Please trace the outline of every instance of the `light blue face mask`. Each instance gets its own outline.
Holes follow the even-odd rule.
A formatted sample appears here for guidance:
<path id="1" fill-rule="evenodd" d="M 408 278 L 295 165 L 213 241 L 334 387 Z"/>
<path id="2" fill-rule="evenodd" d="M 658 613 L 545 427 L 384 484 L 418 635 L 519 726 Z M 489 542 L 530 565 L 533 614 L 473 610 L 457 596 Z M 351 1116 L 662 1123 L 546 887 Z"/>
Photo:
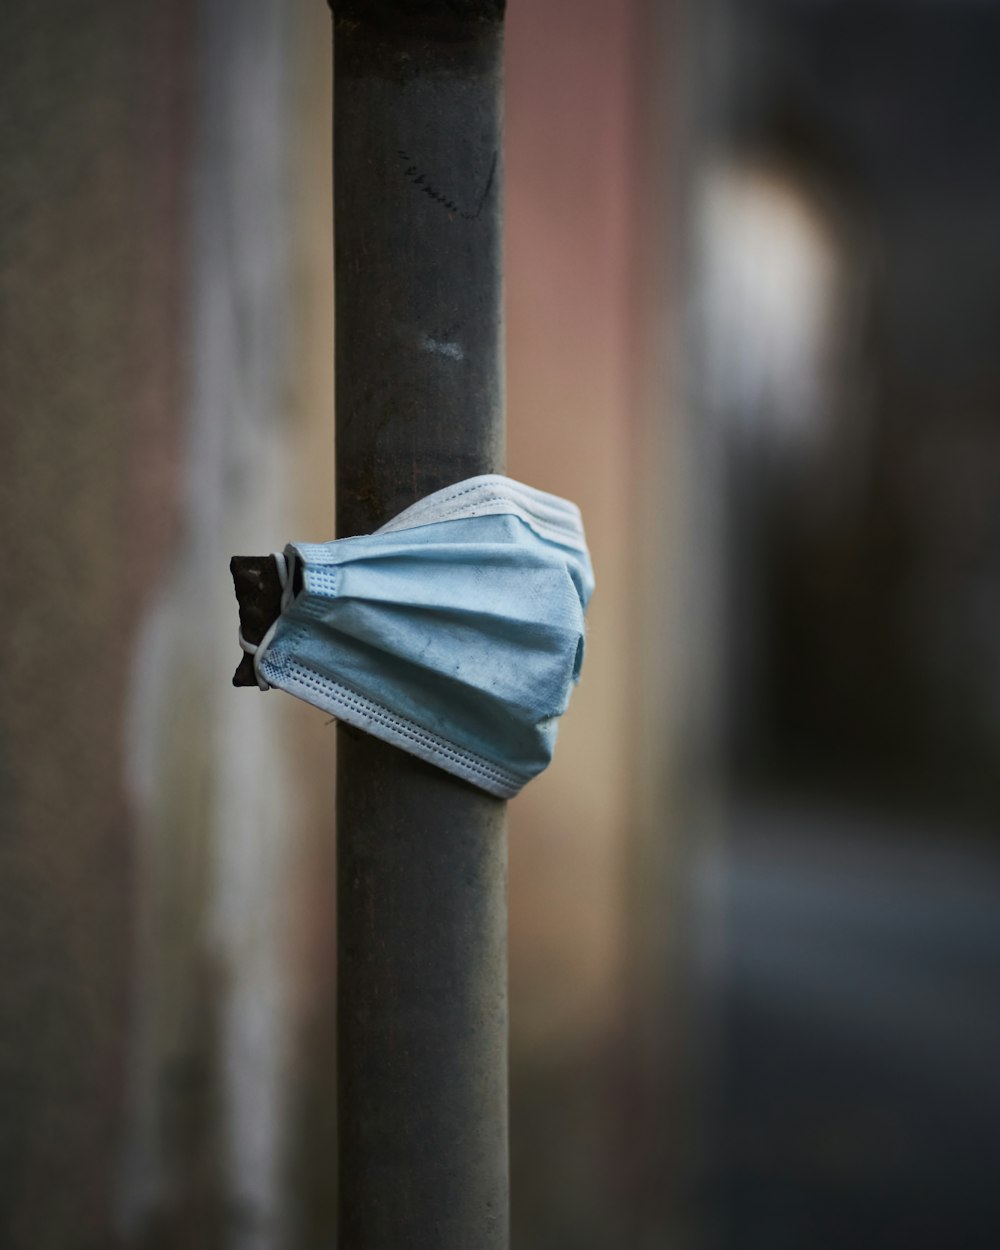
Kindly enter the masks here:
<path id="1" fill-rule="evenodd" d="M 259 686 L 280 688 L 493 794 L 509 798 L 550 763 L 559 719 L 580 673 L 584 647 L 584 616 L 593 588 L 593 575 L 579 512 L 574 504 L 499 475 L 469 479 L 424 498 L 371 535 L 318 544 L 294 543 L 275 556 L 283 585 L 282 612 L 257 647 L 240 642 L 253 656 Z"/>

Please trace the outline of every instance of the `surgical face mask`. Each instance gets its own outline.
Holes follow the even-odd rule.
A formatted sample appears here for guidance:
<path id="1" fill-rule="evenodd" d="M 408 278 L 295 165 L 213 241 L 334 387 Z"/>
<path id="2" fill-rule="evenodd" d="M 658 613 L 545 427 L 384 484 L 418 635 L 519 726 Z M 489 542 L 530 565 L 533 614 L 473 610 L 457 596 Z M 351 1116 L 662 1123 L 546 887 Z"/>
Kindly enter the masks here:
<path id="1" fill-rule="evenodd" d="M 294 543 L 275 556 L 284 589 L 281 614 L 256 648 L 240 640 L 253 657 L 259 686 L 280 688 L 493 794 L 509 798 L 550 763 L 559 718 L 579 677 L 584 648 L 584 616 L 593 588 L 593 575 L 578 509 L 572 504 L 499 475 L 469 479 L 424 498 L 372 534 L 320 544 Z"/>

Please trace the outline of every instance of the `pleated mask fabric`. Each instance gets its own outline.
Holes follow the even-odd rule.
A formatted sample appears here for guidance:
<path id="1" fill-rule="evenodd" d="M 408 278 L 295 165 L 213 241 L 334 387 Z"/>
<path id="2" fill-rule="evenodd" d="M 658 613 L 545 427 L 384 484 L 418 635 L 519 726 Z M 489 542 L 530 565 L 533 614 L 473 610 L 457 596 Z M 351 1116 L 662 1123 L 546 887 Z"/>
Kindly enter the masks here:
<path id="1" fill-rule="evenodd" d="M 284 690 L 493 794 L 510 798 L 549 764 L 559 721 L 579 676 L 584 654 L 584 617 L 595 584 L 579 510 L 572 503 L 498 475 L 484 475 L 447 487 L 414 504 L 373 534 L 322 543 L 291 543 L 276 558 L 284 587 L 281 614 L 257 648 L 242 643 L 253 655 L 259 685 Z"/>

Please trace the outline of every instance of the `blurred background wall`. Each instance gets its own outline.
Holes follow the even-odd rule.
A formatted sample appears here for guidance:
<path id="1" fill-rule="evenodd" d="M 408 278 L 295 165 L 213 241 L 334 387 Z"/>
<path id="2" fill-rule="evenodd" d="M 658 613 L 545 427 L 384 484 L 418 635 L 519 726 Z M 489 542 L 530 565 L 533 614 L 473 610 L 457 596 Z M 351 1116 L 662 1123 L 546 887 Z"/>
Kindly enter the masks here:
<path id="1" fill-rule="evenodd" d="M 597 572 L 586 668 L 551 769 L 511 805 L 511 1132 L 514 1244 L 521 1250 L 604 1247 L 993 1246 L 998 1218 L 1000 1016 L 1000 642 L 1000 147 L 1000 8 L 983 0 L 512 1 L 508 12 L 505 152 L 509 472 L 581 503 Z M 238 655 L 228 556 L 333 533 L 329 16 L 325 5 L 226 0 L 24 4 L 0 8 L 0 525 L 8 560 L 0 625 L 0 1247 L 330 1248 L 334 1231 L 333 732 L 313 708 L 229 686 Z"/>
<path id="2" fill-rule="evenodd" d="M 176 4 L 5 5 L 2 17 L 2 531 L 26 562 L 3 616 L 4 693 L 0 718 L 3 1162 L 0 1244 L 15 1246 L 330 1246 L 334 1217 L 333 735 L 318 712 L 230 688 L 236 622 L 228 556 L 333 533 L 329 16 L 325 5 L 188 0 Z M 510 472 L 582 503 L 603 588 L 592 618 L 593 657 L 552 771 L 511 810 L 513 1163 L 522 1239 L 588 1239 L 593 1218 L 609 1219 L 607 1058 L 622 951 L 620 918 L 628 709 L 625 654 L 616 639 L 627 616 L 629 363 L 631 10 L 591 5 L 514 6 L 509 20 L 507 193 Z"/>
<path id="3" fill-rule="evenodd" d="M 329 1221 L 331 848 L 329 742 L 303 728 L 300 709 L 239 700 L 229 688 L 233 595 L 224 575 L 229 553 L 294 532 L 331 532 L 329 103 L 327 15 L 272 4 L 96 4 L 3 8 L 3 529 L 14 549 L 35 549 L 47 573 L 29 577 L 4 616 L 3 889 L 4 1245 L 274 1245 Z M 315 1205 L 289 1202 L 291 1192 L 315 1183 Z"/>

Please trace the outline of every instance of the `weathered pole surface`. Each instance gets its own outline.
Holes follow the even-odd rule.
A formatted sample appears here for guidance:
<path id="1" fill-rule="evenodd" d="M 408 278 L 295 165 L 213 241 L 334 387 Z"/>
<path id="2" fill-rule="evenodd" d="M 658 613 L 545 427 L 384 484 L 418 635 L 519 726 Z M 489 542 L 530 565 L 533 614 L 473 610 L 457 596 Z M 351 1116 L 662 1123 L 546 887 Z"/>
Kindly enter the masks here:
<path id="1" fill-rule="evenodd" d="M 368 533 L 430 491 L 479 473 L 502 471 L 504 454 L 501 253 L 501 120 L 502 0 L 334 0 L 334 217 L 335 221 L 337 536 Z M 509 1242 L 507 1143 L 506 804 L 374 738 L 342 725 L 338 729 L 338 948 L 339 1247 L 350 1250 L 506 1250 Z"/>

